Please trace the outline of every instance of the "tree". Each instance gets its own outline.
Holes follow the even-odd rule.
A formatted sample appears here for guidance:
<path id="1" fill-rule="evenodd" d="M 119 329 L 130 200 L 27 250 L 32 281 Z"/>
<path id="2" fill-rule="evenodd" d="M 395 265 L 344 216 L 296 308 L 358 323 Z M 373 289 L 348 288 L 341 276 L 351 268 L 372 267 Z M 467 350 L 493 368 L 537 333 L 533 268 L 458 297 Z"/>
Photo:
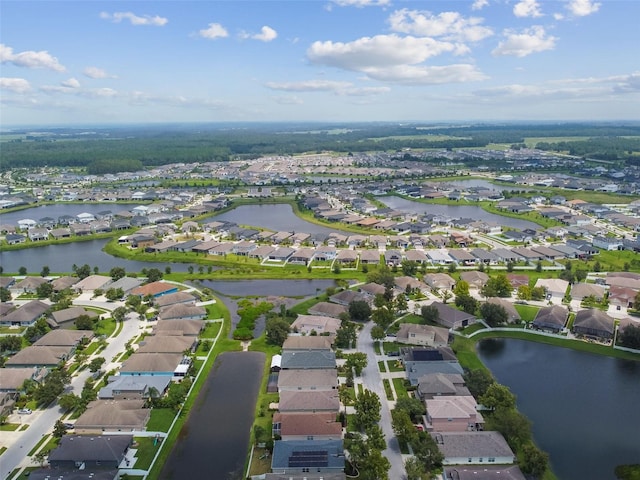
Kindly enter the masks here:
<path id="1" fill-rule="evenodd" d="M 540 272 L 542 272 L 542 263 L 539 259 L 536 264 L 536 266 L 535 271 L 539 273 Z"/>
<path id="2" fill-rule="evenodd" d="M 142 302 L 142 300 L 140 296 L 136 295 L 129 295 L 125 301 L 125 305 L 126 305 L 133 310 L 135 310 Z"/>
<path id="3" fill-rule="evenodd" d="M 23 276 L 27 274 L 27 268 L 23 266 L 21 266 L 18 271 L 19 275 Z"/>
<path id="4" fill-rule="evenodd" d="M 508 409 L 504 410 L 496 410 L 492 415 L 488 417 L 485 429 L 490 430 L 497 430 L 503 435 L 512 449 L 516 450 L 530 440 L 531 436 L 530 429 L 530 423 L 527 418 L 514 409 Z"/>
<path id="5" fill-rule="evenodd" d="M 416 261 L 404 260 L 401 263 L 401 269 L 403 273 L 403 275 L 408 276 L 413 276 L 417 274 L 418 270 L 418 264 Z"/>
<path id="6" fill-rule="evenodd" d="M 521 300 L 531 300 L 531 288 L 527 285 L 522 285 L 518 287 L 517 294 L 517 298 Z"/>
<path id="7" fill-rule="evenodd" d="M 53 287 L 50 283 L 46 282 L 39 285 L 36 289 L 36 293 L 39 299 L 40 298 L 47 298 L 51 295 L 53 291 Z"/>
<path id="8" fill-rule="evenodd" d="M 290 326 L 289 322 L 282 318 L 278 317 L 270 317 L 266 322 L 266 327 L 265 329 L 267 342 L 272 345 L 282 346 L 288 335 L 290 330 Z"/>
<path id="9" fill-rule="evenodd" d="M 80 401 L 80 397 L 79 397 L 73 393 L 68 393 L 60 396 L 58 400 L 58 404 L 63 410 L 68 411 L 74 410 L 78 405 Z"/>
<path id="10" fill-rule="evenodd" d="M 351 319 L 354 321 L 366 322 L 370 319 L 372 312 L 370 305 L 366 301 L 362 300 L 355 300 L 350 302 L 348 307 L 348 311 Z"/>
<path id="11" fill-rule="evenodd" d="M 377 308 L 372 314 L 372 319 L 374 323 L 384 329 L 388 328 L 394 320 L 394 315 L 392 311 L 388 308 L 383 306 L 384 307 Z"/>
<path id="12" fill-rule="evenodd" d="M 537 301 L 539 301 L 545 298 L 546 292 L 544 288 L 545 287 L 533 287 L 531 290 L 531 299 Z"/>
<path id="13" fill-rule="evenodd" d="M 371 333 L 371 335 L 372 339 L 376 341 L 383 340 L 386 336 L 385 330 L 380 325 L 376 325 L 372 328 Z"/>
<path id="14" fill-rule="evenodd" d="M 101 357 L 95 357 L 90 361 L 89 366 L 89 371 L 93 373 L 99 371 L 102 366 L 106 361 L 105 358 Z"/>
<path id="15" fill-rule="evenodd" d="M 366 453 L 366 455 L 358 465 L 358 469 L 360 473 L 360 477 L 364 480 L 388 480 L 388 472 L 391 467 L 389 460 L 381 454 L 381 451 L 376 449 L 369 449 Z"/>
<path id="16" fill-rule="evenodd" d="M 75 271 L 76 275 L 81 279 L 83 279 L 90 276 L 91 274 L 91 267 L 87 264 L 82 265 L 84 266 L 78 267 Z"/>
<path id="17" fill-rule="evenodd" d="M 367 274 L 367 282 L 372 283 L 376 283 L 382 285 L 386 287 L 393 288 L 395 284 L 395 278 L 393 274 L 390 270 L 388 266 L 383 265 L 378 268 L 372 271 Z"/>
<path id="18" fill-rule="evenodd" d="M 8 289 L 4 287 L 0 287 L 0 302 L 8 302 L 12 300 L 12 295 L 9 289 Z"/>
<path id="19" fill-rule="evenodd" d="M 118 322 L 120 322 L 124 320 L 127 312 L 127 308 L 120 306 L 113 310 L 111 314 L 113 319 Z"/>
<path id="20" fill-rule="evenodd" d="M 586 279 L 587 275 L 587 271 L 583 269 L 576 269 L 575 272 L 575 278 L 577 282 L 582 282 Z"/>
<path id="21" fill-rule="evenodd" d="M 171 266 L 166 265 L 168 266 L 165 267 L 165 273 L 166 275 L 170 275 L 172 271 Z"/>
<path id="22" fill-rule="evenodd" d="M 44 467 L 44 465 L 49 453 L 50 452 L 45 449 L 43 449 L 38 452 L 32 456 L 32 459 L 42 467 Z"/>
<path id="23" fill-rule="evenodd" d="M 426 470 L 431 472 L 432 471 L 441 468 L 444 458 L 432 436 L 428 433 L 423 431 L 418 431 L 417 434 L 416 440 L 411 444 L 415 455 L 423 464 Z"/>
<path id="24" fill-rule="evenodd" d="M 508 261 L 506 267 L 507 272 L 513 272 L 515 265 L 516 264 L 512 261 Z"/>
<path id="25" fill-rule="evenodd" d="M 467 313 L 474 315 L 477 309 L 478 301 L 473 297 L 467 294 L 465 294 L 456 296 L 455 301 L 455 305 L 463 309 Z"/>
<path id="26" fill-rule="evenodd" d="M 152 283 L 158 281 L 159 281 L 163 278 L 163 274 L 159 269 L 155 268 L 152 268 L 147 270 L 147 283 Z"/>
<path id="27" fill-rule="evenodd" d="M 395 307 L 398 312 L 406 312 L 408 308 L 408 305 L 407 300 L 404 294 L 400 294 L 396 296 L 395 301 Z"/>
<path id="28" fill-rule="evenodd" d="M 403 397 L 396 400 L 395 410 L 402 411 L 406 412 L 410 417 L 412 421 L 417 421 L 425 412 L 424 404 L 418 399 L 414 397 Z"/>
<path id="29" fill-rule="evenodd" d="M 341 326 L 339 328 L 336 332 L 336 337 L 335 344 L 337 348 L 344 348 L 348 349 L 355 345 L 356 339 L 356 328 L 354 323 L 348 320 L 342 320 Z"/>
<path id="30" fill-rule="evenodd" d="M 42 277 L 46 277 L 49 276 L 50 272 L 50 267 L 46 265 L 44 266 L 43 266 L 40 274 Z"/>
<path id="31" fill-rule="evenodd" d="M 368 427 L 365 432 L 367 437 L 367 445 L 371 448 L 378 450 L 384 450 L 386 447 L 385 435 L 379 425 L 375 424 Z"/>
<path id="32" fill-rule="evenodd" d="M 482 288 L 480 293 L 486 297 L 511 297 L 512 287 L 507 277 L 503 273 L 489 279 Z"/>
<path id="33" fill-rule="evenodd" d="M 444 304 L 446 304 L 448 301 L 453 295 L 451 291 L 447 289 L 445 289 L 441 292 L 441 296 Z"/>
<path id="34" fill-rule="evenodd" d="M 74 323 L 77 329 L 80 330 L 93 330 L 95 326 L 95 323 L 93 319 L 87 315 L 81 315 L 75 319 Z"/>
<path id="35" fill-rule="evenodd" d="M 548 466 L 548 455 L 532 444 L 525 444 L 522 448 L 521 454 L 518 463 L 523 473 L 531 475 L 536 478 L 542 477 Z"/>
<path id="36" fill-rule="evenodd" d="M 437 308 L 433 305 L 424 305 L 421 309 L 421 315 L 423 319 L 423 324 L 434 324 L 438 323 L 439 317 L 439 312 Z"/>
<path id="37" fill-rule="evenodd" d="M 417 457 L 413 456 L 408 458 L 405 462 L 405 468 L 407 475 L 407 480 L 423 480 L 425 477 L 426 471 L 424 466 L 420 460 Z"/>
<path id="38" fill-rule="evenodd" d="M 61 420 L 58 419 L 54 425 L 53 433 L 53 437 L 58 439 L 62 438 L 67 432 L 67 429 Z"/>
<path id="39" fill-rule="evenodd" d="M 480 403 L 486 407 L 494 410 L 499 409 L 511 409 L 515 407 L 516 398 L 514 394 L 505 386 L 494 382 L 489 386 L 484 394 L 479 399 Z"/>
<path id="40" fill-rule="evenodd" d="M 113 281 L 116 281 L 126 276 L 126 272 L 125 268 L 121 267 L 114 267 L 110 269 L 109 274 Z"/>
<path id="41" fill-rule="evenodd" d="M 367 389 L 365 389 L 362 393 L 358 395 L 354 403 L 355 412 L 354 425 L 358 430 L 365 430 L 370 426 L 376 424 L 380 421 L 380 414 L 381 404 L 377 394 Z"/>
<path id="42" fill-rule="evenodd" d="M 124 297 L 124 292 L 122 288 L 110 288 L 106 290 L 105 296 L 108 301 L 115 301 L 120 299 Z"/>
<path id="43" fill-rule="evenodd" d="M 500 304 L 485 302 L 480 308 L 480 312 L 485 321 L 492 327 L 504 324 L 508 322 L 508 314 L 504 307 Z"/>
<path id="44" fill-rule="evenodd" d="M 640 326 L 631 325 L 627 325 L 624 329 L 619 335 L 618 339 L 620 344 L 625 347 L 635 349 L 640 349 Z"/>
<path id="45" fill-rule="evenodd" d="M 476 398 L 482 397 L 486 392 L 490 385 L 496 382 L 488 371 L 484 369 L 468 370 L 464 375 L 465 383 L 471 394 Z"/>
<path id="46" fill-rule="evenodd" d="M 463 280 L 459 280 L 456 284 L 453 290 L 453 293 L 457 296 L 465 295 L 469 295 L 469 283 Z"/>
<path id="47" fill-rule="evenodd" d="M 20 350 L 22 345 L 22 341 L 20 336 L 10 335 L 12 336 L 0 336 L 0 352 L 16 352 Z"/>
<path id="48" fill-rule="evenodd" d="M 346 361 L 345 366 L 349 370 L 353 369 L 356 376 L 360 376 L 364 368 L 366 368 L 368 361 L 366 353 L 358 352 L 357 353 L 349 354 Z"/>
<path id="49" fill-rule="evenodd" d="M 392 427 L 395 435 L 401 442 L 409 444 L 413 443 L 417 436 L 417 431 L 408 413 L 405 410 L 396 408 L 391 411 L 392 421 Z"/>

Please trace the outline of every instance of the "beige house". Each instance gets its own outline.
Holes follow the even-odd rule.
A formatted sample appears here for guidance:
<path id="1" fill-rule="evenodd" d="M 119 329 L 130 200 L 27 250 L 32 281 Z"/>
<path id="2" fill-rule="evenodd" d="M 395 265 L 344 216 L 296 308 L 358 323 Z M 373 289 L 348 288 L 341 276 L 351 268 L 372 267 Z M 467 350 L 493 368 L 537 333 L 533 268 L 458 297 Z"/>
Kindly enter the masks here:
<path id="1" fill-rule="evenodd" d="M 403 344 L 427 346 L 432 347 L 446 346 L 448 343 L 448 338 L 449 336 L 448 329 L 440 327 L 436 327 L 428 325 L 422 325 L 406 323 L 400 325 L 400 329 L 397 333 L 396 341 Z"/>
<path id="2" fill-rule="evenodd" d="M 473 396 L 448 396 L 429 399 L 425 401 L 427 412 L 427 430 L 438 432 L 451 432 L 474 431 L 483 429 L 484 421 L 483 417 L 477 410 L 477 403 Z"/>

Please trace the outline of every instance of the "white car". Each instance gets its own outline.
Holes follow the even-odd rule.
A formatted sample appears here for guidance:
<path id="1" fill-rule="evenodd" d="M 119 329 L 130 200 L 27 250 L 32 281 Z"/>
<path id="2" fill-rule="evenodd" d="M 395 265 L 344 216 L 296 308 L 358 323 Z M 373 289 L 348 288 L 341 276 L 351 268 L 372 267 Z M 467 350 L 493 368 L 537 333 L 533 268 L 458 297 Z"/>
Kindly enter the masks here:
<path id="1" fill-rule="evenodd" d="M 32 412 L 32 410 L 27 408 L 21 408 L 23 409 L 18 409 L 17 413 L 20 414 L 31 414 Z"/>

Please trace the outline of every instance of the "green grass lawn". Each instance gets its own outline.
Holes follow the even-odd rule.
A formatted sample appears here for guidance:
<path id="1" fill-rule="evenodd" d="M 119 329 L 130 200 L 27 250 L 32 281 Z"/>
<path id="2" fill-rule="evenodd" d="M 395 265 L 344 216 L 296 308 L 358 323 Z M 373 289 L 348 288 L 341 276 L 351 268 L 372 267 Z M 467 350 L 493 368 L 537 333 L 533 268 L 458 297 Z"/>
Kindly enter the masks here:
<path id="1" fill-rule="evenodd" d="M 137 459 L 133 468 L 145 470 L 149 468 L 158 449 L 161 447 L 163 439 L 159 438 L 155 446 L 154 444 L 155 438 L 153 437 L 135 437 L 134 440 L 137 445 L 133 447 L 137 449 L 136 456 Z"/>
<path id="2" fill-rule="evenodd" d="M 393 381 L 394 388 L 398 399 L 403 398 L 408 398 L 409 396 L 405 384 L 405 380 L 402 378 L 394 378 Z"/>
<path id="3" fill-rule="evenodd" d="M 395 352 L 399 351 L 400 346 L 398 343 L 394 342 L 383 342 L 383 350 L 384 354 L 387 354 L 391 352 Z"/>
<path id="4" fill-rule="evenodd" d="M 218 333 L 222 326 L 222 322 L 208 322 L 206 325 L 205 329 L 203 331 L 200 335 L 201 338 L 207 338 L 212 339 L 216 337 Z"/>
<path id="5" fill-rule="evenodd" d="M 379 371 L 383 373 L 387 371 L 386 368 L 385 362 L 383 361 L 379 361 L 378 364 Z"/>
<path id="6" fill-rule="evenodd" d="M 385 391 L 387 399 L 388 400 L 393 401 L 394 399 L 393 393 L 390 384 L 389 379 L 383 379 L 383 384 Z"/>
<path id="7" fill-rule="evenodd" d="M 117 326 L 117 322 L 111 318 L 109 318 L 104 320 L 100 320 L 96 329 L 95 330 L 96 335 L 103 335 L 106 337 L 110 337 L 115 331 Z"/>
<path id="8" fill-rule="evenodd" d="M 404 366 L 400 360 L 389 360 L 387 361 L 388 367 L 388 371 L 391 372 L 401 372 L 405 370 Z"/>
<path id="9" fill-rule="evenodd" d="M 514 307 L 521 317 L 523 322 L 528 323 L 532 322 L 539 310 L 539 308 L 535 306 L 528 305 L 514 304 Z"/>
<path id="10" fill-rule="evenodd" d="M 168 432 L 169 428 L 175 417 L 175 413 L 172 409 L 166 408 L 152 408 L 150 418 L 147 424 L 146 429 L 148 431 L 153 431 Z"/>
<path id="11" fill-rule="evenodd" d="M 19 429 L 21 425 L 22 424 L 16 423 L 5 423 L 1 425 L 0 426 L 0 431 L 15 431 Z"/>

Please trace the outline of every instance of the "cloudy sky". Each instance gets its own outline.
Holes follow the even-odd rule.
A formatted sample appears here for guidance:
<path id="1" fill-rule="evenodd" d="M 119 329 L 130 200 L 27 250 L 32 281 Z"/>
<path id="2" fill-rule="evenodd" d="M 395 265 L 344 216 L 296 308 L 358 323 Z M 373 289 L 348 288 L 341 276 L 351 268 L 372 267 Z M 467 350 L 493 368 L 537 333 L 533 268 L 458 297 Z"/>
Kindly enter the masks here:
<path id="1" fill-rule="evenodd" d="M 424 1 L 380 0 L 196 1 L 55 1 L 3 0 L 0 8 L 1 126 L 163 122 L 275 121 L 422 121 L 427 122 L 521 120 L 640 120 L 640 56 L 638 52 L 640 0 L 470 0 Z"/>

